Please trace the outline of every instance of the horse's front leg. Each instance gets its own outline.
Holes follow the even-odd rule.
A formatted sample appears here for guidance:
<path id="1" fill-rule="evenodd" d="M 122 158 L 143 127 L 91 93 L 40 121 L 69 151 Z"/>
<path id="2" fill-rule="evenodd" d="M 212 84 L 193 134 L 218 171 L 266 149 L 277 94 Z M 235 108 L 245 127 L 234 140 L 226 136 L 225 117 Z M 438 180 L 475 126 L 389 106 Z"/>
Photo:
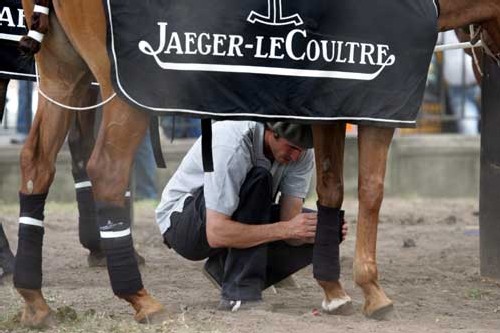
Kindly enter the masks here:
<path id="1" fill-rule="evenodd" d="M 394 133 L 394 129 L 366 126 L 359 126 L 358 131 L 359 164 L 358 187 L 359 205 L 354 266 L 354 280 L 362 288 L 365 298 L 363 311 L 367 317 L 382 318 L 393 309 L 392 301 L 388 298 L 379 284 L 376 257 L 377 228 L 379 219 L 379 213 L 383 197 L 385 172 L 389 147 Z"/>
<path id="2" fill-rule="evenodd" d="M 337 123 L 329 125 L 317 125 L 313 126 L 314 145 L 316 162 L 318 204 L 318 222 L 313 255 L 313 270 L 314 276 L 324 291 L 325 297 L 322 306 L 324 311 L 336 314 L 347 314 L 351 309 L 351 300 L 344 290 L 339 280 L 340 275 L 339 245 L 341 238 L 340 232 L 343 216 L 340 209 L 343 202 L 343 161 L 345 137 L 345 123 Z"/>
<path id="3" fill-rule="evenodd" d="M 44 207 L 49 188 L 54 178 L 56 157 L 64 141 L 75 113 L 62 108 L 48 101 L 40 95 L 34 122 L 21 152 L 20 162 L 21 167 L 20 209 L 18 247 L 14 275 L 14 285 L 25 301 L 25 306 L 21 318 L 21 324 L 29 326 L 44 326 L 52 322 L 51 310 L 46 303 L 41 291 L 42 279 L 42 248 L 44 233 Z M 88 69 L 72 48 L 68 48 L 69 42 L 55 17 L 51 15 L 51 30 L 45 35 L 44 46 L 36 57 L 40 76 L 40 89 L 53 99 L 65 105 L 84 106 L 88 98 L 88 90 L 92 77 Z M 27 18 L 31 23 L 32 1 L 24 1 L 24 7 Z"/>
<path id="4" fill-rule="evenodd" d="M 87 166 L 87 171 L 92 183 L 96 203 L 97 219 L 100 229 L 101 245 L 107 260 L 107 267 L 113 291 L 117 296 L 129 302 L 136 311 L 135 318 L 138 322 L 148 322 L 162 318 L 163 306 L 151 296 L 144 289 L 136 258 L 134 254 L 133 240 L 131 235 L 129 210 L 125 202 L 125 193 L 127 189 L 134 155 L 147 130 L 149 122 L 149 117 L 147 113 L 138 111 L 132 108 L 120 99 L 115 98 L 104 107 L 102 122 L 94 150 Z"/>
<path id="5" fill-rule="evenodd" d="M 18 291 L 25 301 L 25 307 L 21 319 L 23 325 L 36 327 L 49 325 L 52 321 L 51 316 L 52 311 L 46 303 L 41 292 L 42 278 L 42 250 L 44 231 L 44 208 L 49 188 L 54 178 L 56 157 L 63 143 L 73 116 L 73 112 L 62 109 L 40 98 L 35 120 L 21 152 L 21 186 L 19 195 L 20 203 L 20 211 L 17 254 L 14 275 L 14 284 Z"/>

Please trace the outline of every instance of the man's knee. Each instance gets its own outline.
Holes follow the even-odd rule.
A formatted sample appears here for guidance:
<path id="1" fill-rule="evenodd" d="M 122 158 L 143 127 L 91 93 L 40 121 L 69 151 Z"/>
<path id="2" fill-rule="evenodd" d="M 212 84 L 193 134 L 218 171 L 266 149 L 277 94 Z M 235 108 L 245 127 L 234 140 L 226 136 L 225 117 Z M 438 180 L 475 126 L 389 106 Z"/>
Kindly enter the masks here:
<path id="1" fill-rule="evenodd" d="M 236 221 L 243 223 L 250 223 L 255 224 L 261 222 L 269 222 L 271 218 L 272 192 L 272 177 L 269 171 L 261 167 L 254 167 L 249 172 L 242 186 L 239 195 L 240 199 L 238 207 L 232 217 Z"/>
<path id="2" fill-rule="evenodd" d="M 198 261 L 206 259 L 208 257 L 209 251 L 197 241 L 193 240 L 181 240 L 175 237 L 175 232 L 172 227 L 163 234 L 164 244 L 169 248 L 174 249 L 176 253 L 177 253 L 186 259 L 193 261 Z"/>

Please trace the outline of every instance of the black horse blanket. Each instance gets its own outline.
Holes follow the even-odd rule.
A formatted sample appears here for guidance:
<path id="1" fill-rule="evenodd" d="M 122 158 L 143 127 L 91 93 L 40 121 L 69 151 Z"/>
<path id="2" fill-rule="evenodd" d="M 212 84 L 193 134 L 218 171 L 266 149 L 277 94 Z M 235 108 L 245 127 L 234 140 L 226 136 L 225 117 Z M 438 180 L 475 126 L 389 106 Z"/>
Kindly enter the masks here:
<path id="1" fill-rule="evenodd" d="M 18 43 L 22 36 L 27 34 L 21 0 L 2 0 L 0 4 L 0 78 L 27 80 L 35 80 L 35 69 L 33 59 L 26 58 L 22 56 L 18 48 Z"/>
<path id="2" fill-rule="evenodd" d="M 343 120 L 356 123 L 374 123 L 388 126 L 413 127 L 422 99 L 429 64 L 437 36 L 438 8 L 433 0 L 185 0 L 104 0 L 108 18 L 108 46 L 115 88 L 120 95 L 136 106 L 147 110 L 217 118 L 275 119 L 301 121 L 311 123 L 318 121 Z"/>

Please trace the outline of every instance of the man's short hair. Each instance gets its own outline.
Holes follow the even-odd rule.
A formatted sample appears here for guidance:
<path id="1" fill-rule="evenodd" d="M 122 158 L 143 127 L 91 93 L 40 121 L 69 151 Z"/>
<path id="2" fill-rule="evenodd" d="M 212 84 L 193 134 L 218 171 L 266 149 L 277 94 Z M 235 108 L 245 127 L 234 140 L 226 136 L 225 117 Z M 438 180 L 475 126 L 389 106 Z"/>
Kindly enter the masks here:
<path id="1" fill-rule="evenodd" d="M 268 122 L 267 127 L 280 137 L 284 138 L 291 143 L 301 148 L 305 149 L 309 149 L 313 147 L 313 140 L 312 131 L 310 125 L 297 124 L 293 123 L 283 122 Z"/>

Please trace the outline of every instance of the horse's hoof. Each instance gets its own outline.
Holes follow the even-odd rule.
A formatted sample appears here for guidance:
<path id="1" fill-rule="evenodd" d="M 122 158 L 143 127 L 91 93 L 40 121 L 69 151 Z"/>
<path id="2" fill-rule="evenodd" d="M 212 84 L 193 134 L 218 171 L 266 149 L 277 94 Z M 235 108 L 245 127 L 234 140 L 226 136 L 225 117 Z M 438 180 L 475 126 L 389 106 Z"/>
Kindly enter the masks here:
<path id="1" fill-rule="evenodd" d="M 160 307 L 155 309 L 151 309 L 143 310 L 139 311 L 134 317 L 134 318 L 138 323 L 151 325 L 149 324 L 160 324 L 166 320 L 167 318 L 167 312 L 164 307 L 160 305 Z"/>
<path id="2" fill-rule="evenodd" d="M 53 311 L 49 308 L 45 309 L 36 309 L 32 306 L 26 305 L 21 315 L 20 322 L 22 326 L 30 328 L 35 328 L 39 329 L 48 328 L 55 326 L 55 319 Z"/>
<path id="3" fill-rule="evenodd" d="M 152 297 L 144 288 L 133 294 L 121 295 L 117 296 L 125 300 L 130 303 L 136 312 L 134 318 L 137 322 L 142 323 L 157 323 L 163 321 L 165 310 L 162 304 Z"/>
<path id="4" fill-rule="evenodd" d="M 23 298 L 25 302 L 25 306 L 21 315 L 21 324 L 28 327 L 40 328 L 49 327 L 53 326 L 55 322 L 54 314 L 51 308 L 47 305 L 40 289 L 34 289 L 16 288 L 19 293 Z"/>
<path id="5" fill-rule="evenodd" d="M 376 309 L 370 312 L 369 312 L 365 310 L 364 312 L 366 317 L 377 320 L 385 320 L 389 319 L 389 315 L 393 312 L 394 308 L 394 306 L 392 302 L 390 302 L 390 303 Z"/>
<path id="6" fill-rule="evenodd" d="M 351 298 L 348 296 L 344 296 L 346 297 L 336 298 L 329 301 L 324 299 L 322 303 L 322 307 L 323 311 L 329 314 L 336 315 L 352 315 L 354 311 Z"/>

